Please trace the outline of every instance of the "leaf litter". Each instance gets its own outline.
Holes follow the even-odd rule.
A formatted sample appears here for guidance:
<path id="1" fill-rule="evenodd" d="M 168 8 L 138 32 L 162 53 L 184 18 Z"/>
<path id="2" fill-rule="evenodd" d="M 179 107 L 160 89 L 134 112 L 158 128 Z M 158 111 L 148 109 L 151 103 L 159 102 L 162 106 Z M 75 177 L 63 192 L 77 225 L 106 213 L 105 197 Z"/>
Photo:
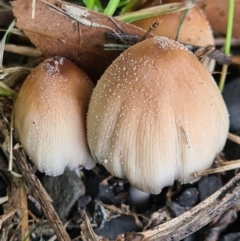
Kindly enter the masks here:
<path id="1" fill-rule="evenodd" d="M 144 31 L 132 25 L 124 23 L 102 14 L 85 9 L 85 8 L 68 3 L 55 0 L 44 1 L 40 0 L 36 1 L 35 14 L 32 20 L 32 0 L 19 0 L 14 2 L 13 3 L 13 11 L 17 20 L 16 24 L 18 28 L 22 29 L 36 47 L 41 50 L 44 56 L 48 57 L 57 55 L 65 57 L 77 63 L 85 72 L 89 73 L 90 76 L 95 82 L 116 57 L 120 54 L 119 51 L 105 51 L 103 45 L 109 43 L 111 42 L 106 39 L 106 35 L 108 32 L 121 33 L 142 36 Z M 118 43 L 118 41 L 111 40 L 112 43 Z"/>

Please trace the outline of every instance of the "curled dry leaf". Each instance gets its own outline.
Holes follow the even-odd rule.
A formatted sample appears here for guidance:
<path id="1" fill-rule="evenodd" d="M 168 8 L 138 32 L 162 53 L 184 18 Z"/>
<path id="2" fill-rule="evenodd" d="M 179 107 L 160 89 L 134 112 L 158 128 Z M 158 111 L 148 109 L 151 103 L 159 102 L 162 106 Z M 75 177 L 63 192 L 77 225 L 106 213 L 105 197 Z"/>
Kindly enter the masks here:
<path id="1" fill-rule="evenodd" d="M 145 32 L 132 25 L 123 23 L 112 18 L 99 13 L 88 10 L 86 8 L 78 6 L 65 2 L 57 0 L 42 0 L 36 1 L 36 5 L 35 9 L 34 18 L 32 18 L 32 0 L 18 0 L 13 2 L 13 12 L 16 18 L 17 27 L 24 31 L 34 45 L 41 50 L 43 54 L 47 57 L 55 56 L 56 55 L 65 57 L 77 63 L 93 80 L 97 80 L 101 76 L 104 71 L 119 54 L 119 51 L 105 51 L 103 45 L 109 43 L 120 43 L 116 40 L 106 40 L 106 33 L 111 32 L 128 34 L 142 36 Z"/>

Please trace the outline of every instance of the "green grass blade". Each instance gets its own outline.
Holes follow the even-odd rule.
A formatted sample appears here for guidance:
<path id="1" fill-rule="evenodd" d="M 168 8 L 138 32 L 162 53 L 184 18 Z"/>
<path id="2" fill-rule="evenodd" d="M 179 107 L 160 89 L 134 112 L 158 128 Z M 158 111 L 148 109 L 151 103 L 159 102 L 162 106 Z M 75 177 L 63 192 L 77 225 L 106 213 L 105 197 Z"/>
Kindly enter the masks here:
<path id="1" fill-rule="evenodd" d="M 8 34 L 13 28 L 15 24 L 15 19 L 9 26 L 2 39 L 0 42 L 0 70 L 3 70 L 3 66 L 2 63 L 3 65 L 3 60 L 4 50 L 6 39 L 8 35 Z"/>
<path id="2" fill-rule="evenodd" d="M 93 10 L 95 6 L 95 0 L 87 0 L 83 1 L 86 7 L 87 8 L 91 10 Z"/>
<path id="3" fill-rule="evenodd" d="M 119 16 L 118 16 L 115 18 L 121 21 L 130 23 L 131 22 L 146 18 L 160 15 L 165 14 L 171 13 L 184 10 L 193 7 L 193 4 L 191 3 L 172 3 L 168 4 L 165 4 L 149 8 L 148 8 L 134 12 L 133 12 Z"/>
<path id="4" fill-rule="evenodd" d="M 228 55 L 230 54 L 231 45 L 232 31 L 233 27 L 234 13 L 234 0 L 228 0 L 229 4 L 228 11 L 228 19 L 227 30 L 225 46 L 225 54 Z M 225 83 L 225 81 L 227 73 L 228 66 L 227 65 L 223 65 L 222 71 L 219 83 L 219 88 L 222 93 Z"/>
<path id="5" fill-rule="evenodd" d="M 132 0 L 128 1 L 124 1 L 126 2 L 124 7 L 123 7 L 121 11 L 121 15 L 124 14 L 128 13 L 126 12 L 131 12 L 140 7 L 147 1 L 145 0 Z"/>
<path id="6" fill-rule="evenodd" d="M 0 82 L 0 96 L 14 97 L 16 94 L 16 92 L 14 91 L 1 81 Z"/>
<path id="7" fill-rule="evenodd" d="M 113 15 L 118 7 L 118 6 L 120 2 L 120 0 L 110 0 L 107 6 L 104 11 L 104 15 L 105 14 L 109 16 L 113 16 Z"/>
<path id="8" fill-rule="evenodd" d="M 98 12 L 103 12 L 104 10 L 104 9 L 100 0 L 95 0 L 95 2 Z"/>
<path id="9" fill-rule="evenodd" d="M 176 35 L 175 40 L 178 41 L 179 36 L 181 28 L 182 25 L 187 14 L 189 10 L 190 9 L 187 9 L 183 11 L 181 15 L 179 25 L 178 26 Z"/>

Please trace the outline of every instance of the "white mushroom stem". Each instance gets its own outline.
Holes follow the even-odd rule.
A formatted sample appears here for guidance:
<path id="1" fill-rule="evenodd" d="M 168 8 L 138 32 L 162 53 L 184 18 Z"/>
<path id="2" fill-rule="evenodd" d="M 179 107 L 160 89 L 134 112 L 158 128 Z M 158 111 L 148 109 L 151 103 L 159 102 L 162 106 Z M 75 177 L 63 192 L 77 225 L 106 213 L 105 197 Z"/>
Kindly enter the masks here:
<path id="1" fill-rule="evenodd" d="M 129 199 L 130 197 L 131 204 L 137 207 L 142 207 L 143 210 L 148 203 L 150 198 L 151 197 L 149 193 L 146 193 L 139 190 L 132 186 L 131 186 L 129 190 Z"/>

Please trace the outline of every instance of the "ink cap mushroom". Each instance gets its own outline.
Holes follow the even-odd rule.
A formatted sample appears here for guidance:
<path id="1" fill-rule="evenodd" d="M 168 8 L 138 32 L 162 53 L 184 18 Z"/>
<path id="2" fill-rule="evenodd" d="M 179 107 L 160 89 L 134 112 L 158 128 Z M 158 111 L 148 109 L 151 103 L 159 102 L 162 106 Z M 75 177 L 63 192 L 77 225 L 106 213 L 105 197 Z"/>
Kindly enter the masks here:
<path id="1" fill-rule="evenodd" d="M 229 5 L 229 1 L 223 0 L 203 0 L 198 2 L 198 7 L 203 9 L 203 10 L 207 17 L 211 25 L 214 32 L 218 34 L 224 34 L 226 35 L 227 30 Z M 234 15 L 232 31 L 232 36 L 236 38 L 240 38 L 240 27 L 239 23 L 240 19 L 240 0 L 234 0 Z"/>
<path id="2" fill-rule="evenodd" d="M 178 35 L 178 41 L 182 43 L 197 46 L 203 47 L 209 45 L 214 45 L 214 38 L 212 30 L 210 25 L 203 11 L 196 6 L 189 9 L 188 10 L 181 25 L 180 24 L 183 12 L 184 11 L 178 11 L 173 13 L 169 13 L 139 20 L 131 23 L 147 31 L 153 23 L 159 21 L 159 26 L 151 32 L 158 36 L 164 36 L 175 40 Z M 160 4 L 158 1 L 152 0 L 148 0 L 141 8 L 147 8 L 169 3 L 186 2 L 185 0 L 162 0 Z M 205 58 L 203 64 L 211 73 L 215 67 L 215 61 L 211 59 Z"/>
<path id="3" fill-rule="evenodd" d="M 172 185 L 176 179 L 182 183 L 198 181 L 192 174 L 197 171 L 205 170 L 212 165 L 215 155 L 222 150 L 226 140 L 229 126 L 229 120 L 227 110 L 221 95 L 212 77 L 195 56 L 179 43 L 164 37 L 154 37 L 136 44 L 125 51 L 109 66 L 98 82 L 91 97 L 87 119 L 87 136 L 89 145 L 93 158 L 107 169 L 111 174 L 120 178 L 126 178 L 133 186 L 142 191 L 154 194 L 160 193 L 163 187 Z"/>
<path id="4" fill-rule="evenodd" d="M 178 41 L 184 43 L 199 46 L 204 46 L 209 44 L 214 45 L 214 39 L 211 27 L 203 11 L 196 6 L 188 9 L 188 10 L 180 28 L 179 31 Z M 154 22 L 159 21 L 160 23 L 158 27 L 151 32 L 159 36 L 164 36 L 172 39 L 176 38 L 177 34 L 183 11 L 176 11 L 178 12 L 164 14 L 152 17 L 150 17 L 135 21 L 133 24 L 142 28 L 148 31 L 149 28 Z M 143 5 L 142 9 L 147 8 L 169 3 L 186 2 L 185 0 L 162 0 L 160 4 L 154 0 L 149 0 Z"/>
<path id="5" fill-rule="evenodd" d="M 19 140 L 27 154 L 40 171 L 52 176 L 61 175 L 67 166 L 71 171 L 79 167 L 83 167 L 90 169 L 94 167 L 95 163 L 91 156 L 87 143 L 86 134 L 86 116 L 89 100 L 93 89 L 93 85 L 87 74 L 70 61 L 62 57 L 53 57 L 38 65 L 26 79 L 20 91 L 14 104 L 14 126 L 17 132 Z"/>

